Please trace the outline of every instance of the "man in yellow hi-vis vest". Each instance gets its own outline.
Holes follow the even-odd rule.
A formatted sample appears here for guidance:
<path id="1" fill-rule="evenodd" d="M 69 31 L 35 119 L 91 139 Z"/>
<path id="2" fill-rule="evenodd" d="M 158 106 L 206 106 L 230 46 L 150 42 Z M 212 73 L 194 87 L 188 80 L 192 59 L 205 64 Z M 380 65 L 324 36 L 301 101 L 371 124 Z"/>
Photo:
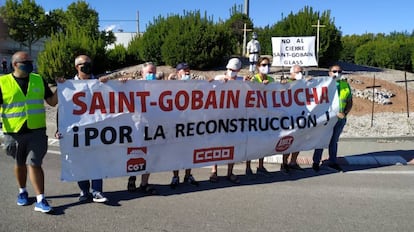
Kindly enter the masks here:
<path id="1" fill-rule="evenodd" d="M 342 132 L 347 120 L 346 116 L 352 110 L 353 102 L 351 88 L 349 84 L 346 79 L 342 75 L 342 68 L 337 64 L 329 67 L 329 76 L 336 80 L 336 85 L 339 97 L 339 111 L 337 115 L 338 120 L 333 129 L 333 133 L 329 143 L 328 152 L 329 152 L 328 167 L 339 172 L 344 172 L 337 162 L 337 158 L 338 142 L 340 136 Z M 312 167 L 314 171 L 318 172 L 320 169 L 320 162 L 322 157 L 323 149 L 315 149 L 313 156 L 313 163 Z"/>
<path id="2" fill-rule="evenodd" d="M 26 188 L 27 173 L 28 173 L 35 192 L 37 200 L 35 204 L 34 210 L 46 213 L 52 211 L 52 207 L 49 205 L 44 196 L 44 173 L 41 165 L 48 148 L 48 139 L 46 133 L 46 122 L 44 100 L 51 106 L 57 105 L 57 94 L 52 92 L 45 80 L 38 74 L 32 73 L 33 69 L 33 62 L 29 54 L 23 51 L 18 51 L 13 55 L 11 60 L 14 71 L 11 73 L 0 77 L 0 98 L 2 126 L 4 134 L 4 145 L 7 155 L 12 156 L 16 161 L 14 170 L 19 189 L 19 193 L 17 199 L 17 205 L 22 206 L 29 204 L 28 195 Z"/>

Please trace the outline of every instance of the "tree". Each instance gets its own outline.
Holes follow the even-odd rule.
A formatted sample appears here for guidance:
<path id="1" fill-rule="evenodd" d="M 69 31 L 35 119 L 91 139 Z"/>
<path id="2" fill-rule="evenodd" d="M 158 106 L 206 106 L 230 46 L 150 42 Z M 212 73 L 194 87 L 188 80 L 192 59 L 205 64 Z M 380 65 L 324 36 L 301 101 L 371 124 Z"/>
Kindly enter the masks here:
<path id="1" fill-rule="evenodd" d="M 32 49 L 32 45 L 40 39 L 50 35 L 50 26 L 47 15 L 45 15 L 44 9 L 40 6 L 36 4 L 34 0 L 22 0 L 20 4 L 18 0 L 6 0 L 6 4 L 0 8 L 0 15 L 4 20 L 8 27 L 9 32 L 9 36 L 14 40 L 24 46 L 28 48 L 30 55 Z"/>
<path id="2" fill-rule="evenodd" d="M 74 27 L 69 27 L 65 29 L 67 33 L 55 33 L 47 43 L 46 41 L 44 50 L 39 54 L 38 61 L 38 65 L 39 73 L 51 82 L 53 82 L 54 78 L 59 76 L 72 77 L 75 75 L 76 71 L 74 68 L 74 60 L 78 55 L 85 54 L 89 56 L 93 61 L 94 73 L 102 73 L 106 70 L 105 57 L 105 42 L 100 37 L 92 38 L 90 37 L 89 33 Z"/>

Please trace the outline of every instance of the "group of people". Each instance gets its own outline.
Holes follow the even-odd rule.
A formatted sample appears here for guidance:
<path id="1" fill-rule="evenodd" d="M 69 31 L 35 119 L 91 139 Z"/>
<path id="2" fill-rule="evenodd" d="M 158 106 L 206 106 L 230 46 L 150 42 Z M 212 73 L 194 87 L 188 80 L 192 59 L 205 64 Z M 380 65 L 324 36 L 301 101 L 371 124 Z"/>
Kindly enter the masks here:
<path id="1" fill-rule="evenodd" d="M 14 171 L 19 189 L 17 197 L 17 205 L 22 206 L 29 204 L 28 192 L 26 188 L 27 175 L 30 179 L 36 195 L 35 211 L 47 213 L 53 210 L 44 196 L 44 173 L 42 167 L 42 161 L 47 151 L 46 120 L 44 100 L 51 106 L 58 105 L 57 93 L 52 91 L 46 82 L 40 75 L 33 73 L 33 61 L 27 52 L 19 51 L 14 54 L 11 60 L 14 72 L 0 77 L 0 99 L 4 138 L 4 148 L 7 154 L 15 159 Z M 341 78 L 342 70 L 339 65 L 334 65 L 329 68 L 329 76 L 335 78 L 340 101 L 338 120 L 333 130 L 333 134 L 329 144 L 329 153 L 328 166 L 338 171 L 343 171 L 337 163 L 337 144 L 341 133 L 346 123 L 346 117 L 352 107 L 352 96 L 350 87 L 346 80 Z M 273 77 L 269 75 L 271 63 L 268 57 L 259 57 L 252 75 L 242 77 L 238 74 L 243 66 L 239 58 L 231 58 L 226 65 L 226 70 L 224 74 L 215 76 L 212 80 L 221 80 L 226 82 L 232 80 L 240 80 L 261 83 L 266 85 L 275 81 Z M 77 182 L 80 189 L 79 201 L 83 202 L 90 201 L 102 203 L 108 201 L 103 192 L 103 182 L 101 178 L 97 180 L 85 180 Z M 81 55 L 75 58 L 74 66 L 77 72 L 74 79 L 79 80 L 96 79 L 92 71 L 92 59 L 86 55 Z M 136 176 L 129 176 L 127 184 L 127 190 L 133 192 L 138 190 L 146 194 L 152 195 L 157 194 L 157 190 L 149 184 L 150 174 L 142 174 L 140 186 L 136 187 Z M 298 151 L 291 154 L 283 154 L 283 162 L 280 170 L 287 173 L 291 170 L 304 170 L 297 164 Z M 176 71 L 168 76 L 168 80 L 191 80 L 190 66 L 186 63 L 181 63 L 176 66 Z M 148 62 L 142 65 L 141 74 L 143 80 L 157 80 L 157 72 L 155 63 Z M 303 78 L 303 68 L 295 64 L 290 71 L 290 79 L 280 81 L 284 83 L 298 80 Z M 235 184 L 241 183 L 239 177 L 233 173 L 234 163 L 228 163 L 226 179 Z M 315 149 L 313 159 L 312 170 L 319 171 L 323 149 Z M 196 186 L 200 185 L 193 176 L 190 169 L 185 169 L 184 182 Z M 264 166 L 264 158 L 260 158 L 256 171 L 256 175 L 270 176 L 270 174 Z M 179 171 L 174 169 L 170 187 L 175 188 L 180 184 Z M 213 165 L 209 179 L 212 183 L 219 182 L 217 165 Z M 245 174 L 249 177 L 254 176 L 251 166 L 251 161 L 247 161 Z M 98 78 L 102 83 L 110 79 L 106 76 Z M 64 83 L 64 77 L 56 79 L 60 83 Z M 126 82 L 129 78 L 119 78 L 121 82 Z M 57 130 L 56 137 L 61 139 L 61 135 Z"/>

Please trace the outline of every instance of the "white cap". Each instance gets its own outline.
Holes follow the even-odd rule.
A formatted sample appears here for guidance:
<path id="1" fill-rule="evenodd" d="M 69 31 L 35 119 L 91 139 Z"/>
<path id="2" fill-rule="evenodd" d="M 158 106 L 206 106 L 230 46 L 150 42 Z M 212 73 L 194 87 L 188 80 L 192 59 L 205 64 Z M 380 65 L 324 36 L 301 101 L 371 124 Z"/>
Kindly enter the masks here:
<path id="1" fill-rule="evenodd" d="M 229 60 L 227 65 L 226 67 L 227 69 L 236 70 L 240 70 L 242 65 L 240 60 L 237 58 L 233 58 Z"/>

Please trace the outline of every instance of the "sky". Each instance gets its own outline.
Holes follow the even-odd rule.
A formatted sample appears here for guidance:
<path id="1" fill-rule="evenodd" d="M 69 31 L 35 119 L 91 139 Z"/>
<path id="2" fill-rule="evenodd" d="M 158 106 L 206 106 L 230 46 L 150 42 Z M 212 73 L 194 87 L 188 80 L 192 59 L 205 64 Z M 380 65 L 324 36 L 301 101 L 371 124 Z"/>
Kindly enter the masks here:
<path id="1" fill-rule="evenodd" d="M 323 12 L 329 10 L 336 26 L 345 35 L 361 35 L 367 33 L 383 33 L 388 34 L 392 32 L 405 32 L 412 33 L 414 29 L 414 1 L 410 0 L 376 1 L 378 0 L 283 0 L 250 0 L 249 15 L 253 22 L 255 27 L 264 27 L 268 25 L 273 25 L 292 12 L 295 14 L 306 6 L 312 7 L 314 11 Z M 173 14 L 183 15 L 183 11 L 194 11 L 199 10 L 203 16 L 205 11 L 208 17 L 212 17 L 214 21 L 225 20 L 230 17 L 230 9 L 235 5 L 239 6 L 244 4 L 244 0 L 149 0 L 144 1 L 140 0 L 91 0 L 86 2 L 95 10 L 99 13 L 100 25 L 100 30 L 104 30 L 110 28 L 115 32 L 122 30 L 125 32 L 134 32 L 138 31 L 137 20 L 139 14 L 139 31 L 144 32 L 147 25 L 160 15 L 164 17 Z M 64 10 L 74 1 L 66 0 L 35 0 L 36 3 L 41 6 L 47 11 L 60 8 Z M 5 0 L 0 0 L 0 4 L 4 6 Z"/>

